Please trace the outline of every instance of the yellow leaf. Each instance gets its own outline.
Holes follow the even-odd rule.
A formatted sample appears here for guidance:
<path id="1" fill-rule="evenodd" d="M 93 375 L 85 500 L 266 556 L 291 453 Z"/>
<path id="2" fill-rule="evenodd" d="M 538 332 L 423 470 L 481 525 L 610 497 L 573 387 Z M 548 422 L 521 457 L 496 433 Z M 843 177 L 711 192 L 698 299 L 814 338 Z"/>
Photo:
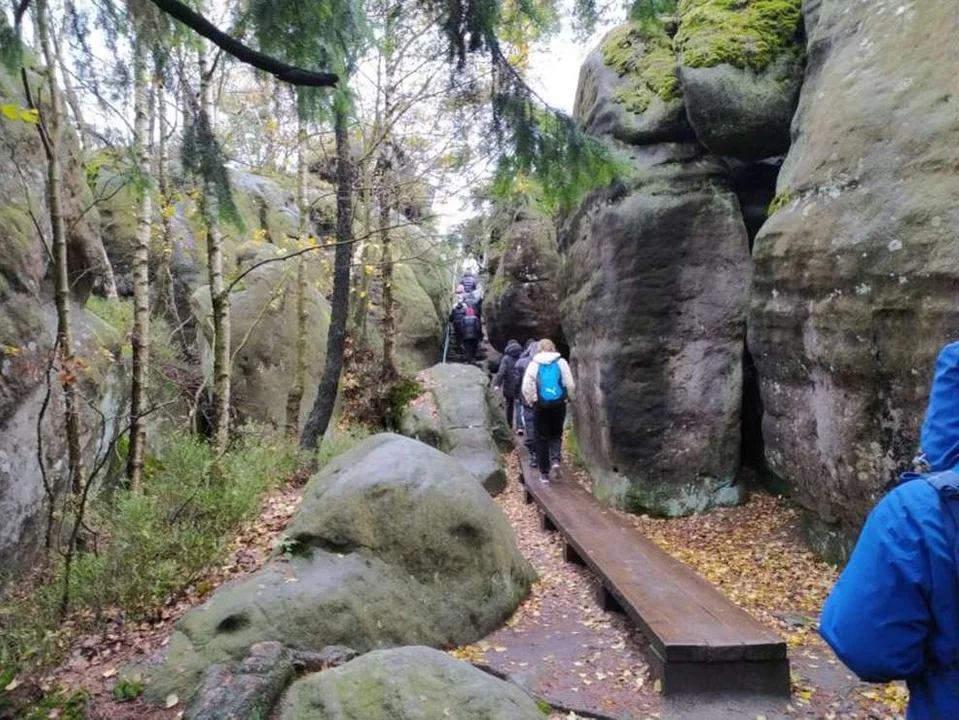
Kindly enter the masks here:
<path id="1" fill-rule="evenodd" d="M 166 697 L 165 702 L 165 707 L 169 709 L 175 707 L 179 702 L 179 697 L 175 694 L 171 694 Z"/>
<path id="2" fill-rule="evenodd" d="M 0 107 L 0 112 L 9 119 L 14 120 L 19 120 L 20 108 L 17 104 L 5 104 Z"/>
<path id="3" fill-rule="evenodd" d="M 654 683 L 654 690 L 657 694 L 662 692 L 662 683 L 661 679 L 657 679 Z"/>
<path id="4" fill-rule="evenodd" d="M 39 113 L 37 109 L 21 109 L 19 113 L 19 119 L 24 122 L 31 124 L 39 124 Z"/>
<path id="5" fill-rule="evenodd" d="M 102 678 L 109 678 L 114 676 L 118 673 L 116 668 L 109 668 L 102 673 Z"/>

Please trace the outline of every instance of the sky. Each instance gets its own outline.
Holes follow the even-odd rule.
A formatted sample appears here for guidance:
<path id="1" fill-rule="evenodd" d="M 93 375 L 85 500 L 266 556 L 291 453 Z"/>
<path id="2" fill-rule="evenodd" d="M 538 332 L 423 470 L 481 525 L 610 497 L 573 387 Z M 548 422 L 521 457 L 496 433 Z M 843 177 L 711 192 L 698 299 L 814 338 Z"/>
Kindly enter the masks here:
<path id="1" fill-rule="evenodd" d="M 547 43 L 531 52 L 527 80 L 532 89 L 553 108 L 572 114 L 580 68 L 588 54 L 598 45 L 603 36 L 616 23 L 611 23 L 600 28 L 587 39 L 577 40 L 570 28 L 565 28 Z M 468 206 L 468 192 L 464 191 L 458 195 L 437 203 L 433 210 L 437 216 L 437 225 L 440 232 L 444 233 L 459 223 L 469 218 L 474 213 Z"/>

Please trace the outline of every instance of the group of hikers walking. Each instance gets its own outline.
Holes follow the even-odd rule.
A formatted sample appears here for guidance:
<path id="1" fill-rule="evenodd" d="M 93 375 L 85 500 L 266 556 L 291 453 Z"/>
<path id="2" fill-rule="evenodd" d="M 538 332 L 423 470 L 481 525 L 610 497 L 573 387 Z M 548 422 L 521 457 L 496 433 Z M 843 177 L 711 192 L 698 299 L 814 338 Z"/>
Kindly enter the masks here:
<path id="1" fill-rule="evenodd" d="M 468 364 L 475 362 L 479 345 L 483 338 L 482 319 L 482 290 L 473 271 L 468 269 L 454 292 L 454 302 L 449 319 L 453 342 L 455 346 L 462 349 L 462 354 Z"/>
<path id="2" fill-rule="evenodd" d="M 511 429 L 524 436 L 524 443 L 529 453 L 532 466 L 539 469 L 541 482 L 547 483 L 556 477 L 562 462 L 562 439 L 568 403 L 575 389 L 575 383 L 568 363 L 561 356 L 550 339 L 528 340 L 524 349 L 515 339 L 508 342 L 493 384 L 494 389 L 501 391 L 505 400 L 507 420 Z"/>

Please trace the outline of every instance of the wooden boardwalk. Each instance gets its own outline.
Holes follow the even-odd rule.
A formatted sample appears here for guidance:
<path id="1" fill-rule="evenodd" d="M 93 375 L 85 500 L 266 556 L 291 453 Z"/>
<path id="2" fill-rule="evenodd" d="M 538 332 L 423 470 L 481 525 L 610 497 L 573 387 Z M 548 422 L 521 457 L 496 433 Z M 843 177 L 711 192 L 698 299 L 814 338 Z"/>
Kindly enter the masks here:
<path id="1" fill-rule="evenodd" d="M 538 472 L 529 466 L 525 448 L 519 447 L 527 503 L 536 503 L 542 511 L 544 528 L 562 533 L 566 560 L 588 566 L 599 580 L 598 599 L 605 608 L 625 612 L 647 636 L 650 644 L 649 660 L 655 677 L 661 681 L 664 694 L 727 692 L 744 692 L 787 696 L 790 691 L 790 675 L 785 642 L 723 596 L 715 587 L 641 535 L 627 519 L 600 504 L 575 481 L 539 482 Z"/>

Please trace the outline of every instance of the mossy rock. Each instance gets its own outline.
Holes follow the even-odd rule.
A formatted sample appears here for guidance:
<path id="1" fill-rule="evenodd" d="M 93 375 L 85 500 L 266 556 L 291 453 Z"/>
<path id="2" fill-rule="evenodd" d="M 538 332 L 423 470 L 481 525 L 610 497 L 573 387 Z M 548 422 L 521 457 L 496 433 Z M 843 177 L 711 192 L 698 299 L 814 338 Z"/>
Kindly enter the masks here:
<path id="1" fill-rule="evenodd" d="M 706 68 L 724 64 L 761 71 L 783 55 L 802 55 L 802 0 L 679 0 L 680 25 L 673 44 L 684 66 L 692 68 Z"/>
<path id="2" fill-rule="evenodd" d="M 403 413 L 400 428 L 404 435 L 416 438 L 448 453 L 459 461 L 491 494 L 496 495 L 505 489 L 507 481 L 502 454 L 509 446 L 509 434 L 503 409 L 488 389 L 489 379 L 483 371 L 471 365 L 459 364 L 439 364 L 419 374 L 417 378 L 424 389 L 423 393 L 408 404 Z"/>
<path id="3" fill-rule="evenodd" d="M 190 611 L 178 624 L 162 666 L 140 670 L 150 677 L 146 699 L 159 704 L 172 692 L 184 699 L 192 696 L 206 667 L 243 660 L 255 644 L 273 640 L 293 649 L 317 652 L 334 644 L 362 651 L 412 644 L 443 648 L 474 642 L 494 630 L 525 598 L 536 574 L 517 548 L 508 519 L 458 462 L 431 447 L 399 435 L 375 435 L 333 461 L 306 485 L 300 509 L 287 530 L 287 559 L 278 558 L 252 576 L 218 589 L 202 607 Z"/>
<path id="4" fill-rule="evenodd" d="M 660 26 L 632 22 L 614 29 L 606 36 L 601 45 L 604 62 L 622 78 L 628 79 L 625 86 L 616 91 L 616 96 L 627 111 L 634 113 L 646 112 L 655 96 L 666 102 L 681 98 L 681 89 L 677 69 L 677 62 L 673 51 L 672 40 Z"/>
<path id="5" fill-rule="evenodd" d="M 631 22 L 613 29 L 587 58 L 581 69 L 573 115 L 587 131 L 598 136 L 609 136 L 629 144 L 688 141 L 694 137 L 686 119 L 676 57 L 672 49 L 672 40 L 660 25 Z"/>
<path id="6" fill-rule="evenodd" d="M 463 720 L 543 720 L 545 714 L 534 700 L 517 686 L 494 677 L 466 663 L 436 650 L 424 647 L 406 647 L 372 652 L 339 667 L 309 676 L 293 684 L 285 696 L 281 709 L 281 720 L 369 720 L 376 718 L 395 720 L 420 720 L 424 718 L 451 718 Z"/>

